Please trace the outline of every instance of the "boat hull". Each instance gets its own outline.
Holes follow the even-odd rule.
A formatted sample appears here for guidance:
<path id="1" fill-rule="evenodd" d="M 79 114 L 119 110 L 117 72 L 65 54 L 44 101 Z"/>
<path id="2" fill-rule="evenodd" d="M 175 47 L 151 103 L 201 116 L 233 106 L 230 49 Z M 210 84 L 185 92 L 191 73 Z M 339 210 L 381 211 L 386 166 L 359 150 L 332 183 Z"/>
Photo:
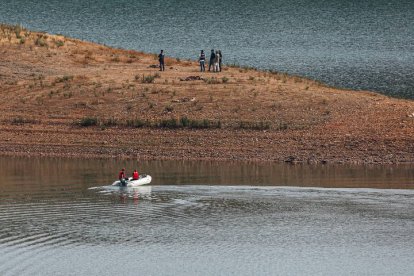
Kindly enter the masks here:
<path id="1" fill-rule="evenodd" d="M 120 180 L 115 181 L 112 185 L 114 186 L 127 187 L 136 187 L 150 184 L 152 180 L 152 177 L 149 175 L 141 175 L 138 180 L 132 180 L 132 178 L 130 178 L 127 180 L 125 180 L 125 185 L 122 185 Z"/>

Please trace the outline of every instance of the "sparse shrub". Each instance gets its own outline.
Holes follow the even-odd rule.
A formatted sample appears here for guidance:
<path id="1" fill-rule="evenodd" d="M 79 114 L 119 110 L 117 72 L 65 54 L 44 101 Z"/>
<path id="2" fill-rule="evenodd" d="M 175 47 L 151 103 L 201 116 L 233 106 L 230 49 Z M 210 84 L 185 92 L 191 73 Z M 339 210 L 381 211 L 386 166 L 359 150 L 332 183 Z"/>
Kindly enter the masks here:
<path id="1" fill-rule="evenodd" d="M 126 124 L 128 127 L 139 128 L 151 126 L 150 122 L 148 121 L 143 121 L 137 118 L 135 119 L 130 119 L 126 121 Z"/>
<path id="2" fill-rule="evenodd" d="M 60 40 L 56 40 L 58 41 L 55 41 L 55 44 L 58 48 L 64 46 L 64 41 Z"/>
<path id="3" fill-rule="evenodd" d="M 152 83 L 156 80 L 154 79 L 160 76 L 159 75 L 158 73 L 154 75 L 147 75 L 149 76 L 142 75 L 141 83 Z"/>
<path id="4" fill-rule="evenodd" d="M 227 83 L 229 80 L 230 79 L 226 77 L 222 77 L 222 81 L 223 83 Z"/>
<path id="5" fill-rule="evenodd" d="M 294 76 L 294 83 L 299 83 L 303 82 L 303 78 L 302 78 L 298 76 Z"/>
<path id="6" fill-rule="evenodd" d="M 174 109 L 174 107 L 170 105 L 167 106 L 163 109 L 167 112 L 172 112 Z"/>
<path id="7" fill-rule="evenodd" d="M 164 128 L 169 128 L 173 129 L 181 127 L 180 126 L 176 119 L 172 118 L 171 119 L 161 120 L 158 124 L 159 127 Z"/>
<path id="8" fill-rule="evenodd" d="M 63 88 L 65 90 L 70 88 L 72 86 L 67 82 L 65 82 Z"/>
<path id="9" fill-rule="evenodd" d="M 48 45 L 46 41 L 47 37 L 48 36 L 40 35 L 36 38 L 35 43 L 35 45 L 38 46 L 43 47 L 47 47 Z"/>
<path id="10" fill-rule="evenodd" d="M 281 108 L 281 105 L 276 103 L 274 103 L 269 107 L 274 111 Z"/>
<path id="11" fill-rule="evenodd" d="M 221 121 L 216 121 L 216 122 L 205 119 L 203 120 L 190 120 L 190 128 L 199 129 L 217 128 L 221 128 Z"/>
<path id="12" fill-rule="evenodd" d="M 55 82 L 56 83 L 67 82 L 73 79 L 74 77 L 71 75 L 66 75 L 62 77 L 56 77 Z"/>
<path id="13" fill-rule="evenodd" d="M 64 98 L 70 98 L 74 95 L 73 94 L 72 92 L 67 92 L 69 93 L 65 93 L 63 94 Z"/>
<path id="14" fill-rule="evenodd" d="M 27 124 L 31 124 L 38 123 L 38 121 L 31 119 L 24 118 L 20 116 L 18 117 L 16 117 L 11 120 L 11 124 L 16 125 Z"/>
<path id="15" fill-rule="evenodd" d="M 116 126 L 118 125 L 118 121 L 114 118 L 112 117 L 106 120 L 103 120 L 101 123 L 101 125 L 107 127 Z"/>
<path id="16" fill-rule="evenodd" d="M 98 119 L 95 117 L 85 117 L 80 120 L 79 125 L 83 127 L 93 126 L 97 126 L 98 124 Z"/>
<path id="17" fill-rule="evenodd" d="M 14 32 L 16 36 L 17 39 L 20 39 L 21 37 L 20 33 L 21 33 L 22 30 L 20 26 L 16 25 L 15 27 L 14 25 Z"/>
<path id="18" fill-rule="evenodd" d="M 211 121 L 206 119 L 202 120 L 190 120 L 185 116 L 180 119 L 180 127 L 185 128 L 200 129 L 217 128 L 221 128 L 221 121 Z"/>
<path id="19" fill-rule="evenodd" d="M 288 124 L 284 122 L 281 122 L 278 127 L 277 129 L 280 130 L 287 130 L 288 128 Z"/>
<path id="20" fill-rule="evenodd" d="M 241 66 L 235 63 L 229 63 L 231 64 L 227 64 L 226 63 L 227 67 L 232 68 L 238 68 Z"/>
<path id="21" fill-rule="evenodd" d="M 211 78 L 205 78 L 202 80 L 208 84 L 219 84 L 220 82 L 217 78 L 213 77 Z"/>
<path id="22" fill-rule="evenodd" d="M 21 37 L 19 41 L 20 44 L 25 44 L 26 39 L 23 37 Z"/>
<path id="23" fill-rule="evenodd" d="M 241 106 L 239 105 L 237 106 L 235 106 L 232 110 L 232 112 L 238 113 L 241 109 Z"/>
<path id="24" fill-rule="evenodd" d="M 43 96 L 39 96 L 35 98 L 37 104 L 39 105 L 43 105 L 44 101 Z"/>
<path id="25" fill-rule="evenodd" d="M 243 129 L 260 130 L 266 130 L 270 129 L 271 124 L 268 122 L 262 122 L 264 121 L 256 122 L 252 122 L 240 121 L 238 127 L 238 128 Z"/>
<path id="26" fill-rule="evenodd" d="M 184 127 L 188 127 L 190 124 L 190 120 L 186 117 L 185 116 L 180 119 L 180 124 Z"/>
<path id="27" fill-rule="evenodd" d="M 120 60 L 119 56 L 116 56 L 112 58 L 111 61 L 116 62 L 120 62 Z"/>

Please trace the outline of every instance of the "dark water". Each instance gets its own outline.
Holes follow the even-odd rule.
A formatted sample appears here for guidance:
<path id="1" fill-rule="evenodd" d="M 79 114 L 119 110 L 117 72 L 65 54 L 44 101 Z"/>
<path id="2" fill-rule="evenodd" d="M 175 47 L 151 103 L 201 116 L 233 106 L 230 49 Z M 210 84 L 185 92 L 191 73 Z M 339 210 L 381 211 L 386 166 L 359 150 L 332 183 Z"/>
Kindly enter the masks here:
<path id="1" fill-rule="evenodd" d="M 232 63 L 282 71 L 318 79 L 332 85 L 355 89 L 365 89 L 378 91 L 397 97 L 414 98 L 414 0 L 317 0 L 313 1 L 301 0 L 284 1 L 280 0 L 253 1 L 249 0 L 234 0 L 201 2 L 192 0 L 173 1 L 151 0 L 41 0 L 0 0 L 0 21 L 15 24 L 21 23 L 28 28 L 62 34 L 118 47 L 157 52 L 162 48 L 171 56 L 195 59 L 201 49 L 220 48 L 223 52 L 225 63 Z"/>
<path id="2" fill-rule="evenodd" d="M 128 170 L 138 165 L 133 161 L 103 160 L 29 159 L 0 157 L 0 275 L 412 275 L 414 246 L 414 168 L 410 166 L 376 167 L 322 167 L 290 166 L 262 163 L 171 162 L 163 161 L 140 162 L 138 168 L 154 177 L 154 185 L 131 189 L 122 189 L 108 186 L 114 179 L 119 167 L 125 166 Z"/>

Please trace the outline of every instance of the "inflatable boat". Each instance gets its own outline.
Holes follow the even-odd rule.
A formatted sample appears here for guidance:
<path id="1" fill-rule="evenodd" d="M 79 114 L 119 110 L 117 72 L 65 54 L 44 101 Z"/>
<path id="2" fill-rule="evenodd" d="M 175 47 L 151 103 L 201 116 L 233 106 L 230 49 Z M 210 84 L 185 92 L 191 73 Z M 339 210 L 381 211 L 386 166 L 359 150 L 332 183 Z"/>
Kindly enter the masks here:
<path id="1" fill-rule="evenodd" d="M 152 180 L 152 176 L 143 174 L 139 176 L 139 179 L 135 180 L 131 179 L 133 178 L 131 177 L 122 181 L 118 180 L 113 183 L 112 186 L 129 187 L 135 187 L 150 184 Z"/>

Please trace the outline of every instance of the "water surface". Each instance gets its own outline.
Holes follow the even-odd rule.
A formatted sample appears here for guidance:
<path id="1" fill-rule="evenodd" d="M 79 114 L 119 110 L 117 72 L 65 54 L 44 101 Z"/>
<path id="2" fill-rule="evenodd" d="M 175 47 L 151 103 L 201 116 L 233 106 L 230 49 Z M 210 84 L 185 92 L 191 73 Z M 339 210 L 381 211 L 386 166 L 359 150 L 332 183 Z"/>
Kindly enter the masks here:
<path id="1" fill-rule="evenodd" d="M 414 171 L 412 166 L 377 167 L 323 167 L 290 166 L 268 163 L 234 163 L 154 161 L 142 162 L 115 160 L 77 160 L 38 158 L 12 158 L 0 157 L 0 275 L 278 275 L 348 275 L 353 274 L 384 275 L 412 275 L 414 268 L 412 258 L 414 251 Z M 135 168 L 152 175 L 154 179 L 153 185 L 134 189 L 121 189 L 110 186 L 120 167 Z"/>
<path id="2" fill-rule="evenodd" d="M 15 24 L 22 24 L 28 28 L 63 34 L 74 37 L 106 44 L 111 46 L 155 52 L 165 48 L 167 55 L 176 57 L 196 59 L 200 49 L 220 48 L 223 52 L 225 62 L 276 70 L 309 77 L 324 81 L 331 85 L 355 89 L 365 89 L 379 91 L 392 96 L 414 98 L 414 0 L 317 0 L 313 1 L 299 0 L 286 1 L 280 0 L 253 1 L 249 0 L 236 0 L 199 2 L 194 0 L 116 0 L 72 0 L 68 1 L 52 0 L 0 0 L 0 21 Z"/>

